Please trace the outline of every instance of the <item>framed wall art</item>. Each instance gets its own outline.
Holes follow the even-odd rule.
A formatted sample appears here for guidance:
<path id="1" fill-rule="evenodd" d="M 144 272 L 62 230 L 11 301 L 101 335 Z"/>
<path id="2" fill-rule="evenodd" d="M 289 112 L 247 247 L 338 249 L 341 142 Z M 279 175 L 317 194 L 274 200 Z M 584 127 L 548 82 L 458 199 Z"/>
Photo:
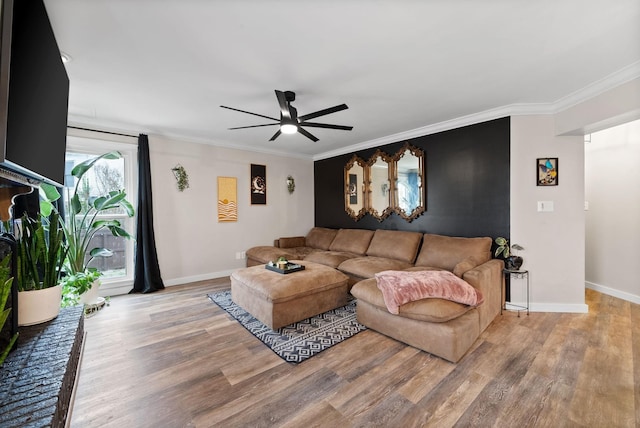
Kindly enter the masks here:
<path id="1" fill-rule="evenodd" d="M 558 181 L 559 177 L 558 172 L 558 158 L 537 158 L 537 186 L 554 186 L 558 185 Z"/>
<path id="2" fill-rule="evenodd" d="M 218 222 L 237 222 L 237 177 L 217 177 L 218 184 Z"/>
<path id="3" fill-rule="evenodd" d="M 266 205 L 266 192 L 267 188 L 266 181 L 266 165 L 261 165 L 251 164 L 251 189 L 250 187 L 251 203 L 253 205 Z"/>

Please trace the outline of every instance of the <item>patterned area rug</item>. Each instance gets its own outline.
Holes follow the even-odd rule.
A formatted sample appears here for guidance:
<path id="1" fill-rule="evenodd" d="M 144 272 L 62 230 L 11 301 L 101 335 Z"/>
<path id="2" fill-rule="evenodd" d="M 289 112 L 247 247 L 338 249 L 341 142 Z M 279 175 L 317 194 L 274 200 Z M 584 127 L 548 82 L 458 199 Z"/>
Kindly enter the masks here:
<path id="1" fill-rule="evenodd" d="M 229 290 L 208 295 L 209 298 L 238 321 L 250 332 L 284 360 L 291 363 L 299 363 L 366 329 L 367 328 L 357 322 L 355 310 L 356 306 L 355 300 L 344 306 L 276 330 L 272 330 L 232 301 Z"/>

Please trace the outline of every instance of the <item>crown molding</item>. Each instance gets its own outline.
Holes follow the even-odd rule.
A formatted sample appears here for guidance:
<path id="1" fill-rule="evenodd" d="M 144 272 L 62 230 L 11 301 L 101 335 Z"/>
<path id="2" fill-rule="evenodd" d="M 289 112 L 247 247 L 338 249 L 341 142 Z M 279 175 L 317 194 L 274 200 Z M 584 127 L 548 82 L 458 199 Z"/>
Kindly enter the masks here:
<path id="1" fill-rule="evenodd" d="M 221 140 L 214 141 L 210 139 L 193 137 L 187 137 L 183 135 L 171 133 L 163 133 L 155 132 L 149 128 L 137 127 L 133 125 L 106 121 L 91 120 L 90 118 L 82 116 L 69 115 L 68 125 L 86 128 L 94 128 L 95 132 L 110 132 L 128 134 L 136 134 L 143 133 L 152 137 L 154 136 L 187 143 L 198 144 L 211 146 L 251 152 L 291 158 L 307 160 L 313 160 L 311 155 L 275 150 L 244 146 L 234 142 Z M 82 136 L 82 132 L 91 133 L 92 129 L 82 131 L 74 131 L 73 136 Z"/>
<path id="2" fill-rule="evenodd" d="M 374 147 L 399 142 L 418 137 L 437 133 L 500 118 L 507 116 L 532 115 L 550 115 L 558 113 L 597 96 L 616 87 L 640 77 L 640 60 L 610 75 L 556 101 L 551 103 L 522 103 L 503 106 L 457 118 L 372 140 L 367 141 L 339 149 L 314 155 L 313 160 L 320 160 Z"/>
<path id="3" fill-rule="evenodd" d="M 174 140 L 197 144 L 204 144 L 219 147 L 246 151 L 277 156 L 316 161 L 402 141 L 433 134 L 504 117 L 508 116 L 531 115 L 549 115 L 556 114 L 599 95 L 616 87 L 640 77 L 640 60 L 615 72 L 606 77 L 551 103 L 520 103 L 497 107 L 479 112 L 375 139 L 370 140 L 314 155 L 307 155 L 285 151 L 244 146 L 233 142 L 186 136 L 172 133 L 160 133 L 134 125 L 96 120 L 93 116 L 69 115 L 69 123 L 78 126 L 94 126 L 103 131 L 127 133 L 144 133 Z"/>
<path id="4" fill-rule="evenodd" d="M 535 103 L 537 104 L 514 104 L 500 107 L 429 125 L 411 130 L 398 133 L 335 150 L 322 153 L 314 156 L 314 160 L 321 160 L 370 148 L 403 141 L 419 137 L 488 121 L 508 116 L 517 115 L 548 114 L 553 114 L 554 110 L 553 105 L 549 104 Z"/>
<path id="5" fill-rule="evenodd" d="M 640 77 L 640 60 L 623 68 L 598 81 L 592 83 L 583 88 L 568 95 L 560 99 L 553 103 L 555 112 L 552 113 L 558 113 L 597 96 Z"/>

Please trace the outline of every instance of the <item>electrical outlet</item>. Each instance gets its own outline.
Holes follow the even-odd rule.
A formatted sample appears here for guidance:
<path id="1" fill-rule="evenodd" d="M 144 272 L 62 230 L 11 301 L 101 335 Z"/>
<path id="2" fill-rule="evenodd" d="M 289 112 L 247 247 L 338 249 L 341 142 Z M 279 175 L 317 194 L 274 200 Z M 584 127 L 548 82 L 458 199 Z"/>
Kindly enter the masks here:
<path id="1" fill-rule="evenodd" d="M 246 259 L 246 255 L 245 251 L 241 251 L 240 254 L 240 259 Z"/>

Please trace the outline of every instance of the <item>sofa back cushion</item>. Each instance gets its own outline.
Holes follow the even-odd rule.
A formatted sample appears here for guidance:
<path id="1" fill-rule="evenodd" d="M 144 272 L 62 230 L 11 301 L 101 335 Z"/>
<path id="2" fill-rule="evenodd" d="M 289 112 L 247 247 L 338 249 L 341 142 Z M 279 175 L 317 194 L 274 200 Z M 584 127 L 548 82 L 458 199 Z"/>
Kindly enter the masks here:
<path id="1" fill-rule="evenodd" d="M 420 266 L 433 267 L 453 271 L 457 264 L 472 257 L 479 265 L 491 259 L 491 251 L 492 239 L 489 237 L 465 238 L 461 237 L 452 237 L 430 234 L 424 234 L 422 246 L 415 263 L 416 266 Z"/>
<path id="2" fill-rule="evenodd" d="M 308 247 L 314 248 L 322 250 L 328 250 L 338 231 L 337 229 L 333 229 L 317 227 L 313 227 L 309 232 L 306 237 L 305 241 L 305 245 Z"/>
<path id="3" fill-rule="evenodd" d="M 395 231 L 378 229 L 375 232 L 366 253 L 369 256 L 386 258 L 403 261 L 411 264 L 415 261 L 422 238 L 422 234 L 418 232 Z"/>
<path id="4" fill-rule="evenodd" d="M 374 234 L 374 230 L 358 229 L 340 229 L 337 233 L 329 248 L 332 251 L 341 251 L 361 255 L 365 255 L 368 247 Z"/>
<path id="5" fill-rule="evenodd" d="M 305 245 L 305 239 L 306 238 L 298 236 L 300 237 L 282 237 L 277 240 L 279 249 L 280 248 L 285 248 L 304 247 Z"/>

